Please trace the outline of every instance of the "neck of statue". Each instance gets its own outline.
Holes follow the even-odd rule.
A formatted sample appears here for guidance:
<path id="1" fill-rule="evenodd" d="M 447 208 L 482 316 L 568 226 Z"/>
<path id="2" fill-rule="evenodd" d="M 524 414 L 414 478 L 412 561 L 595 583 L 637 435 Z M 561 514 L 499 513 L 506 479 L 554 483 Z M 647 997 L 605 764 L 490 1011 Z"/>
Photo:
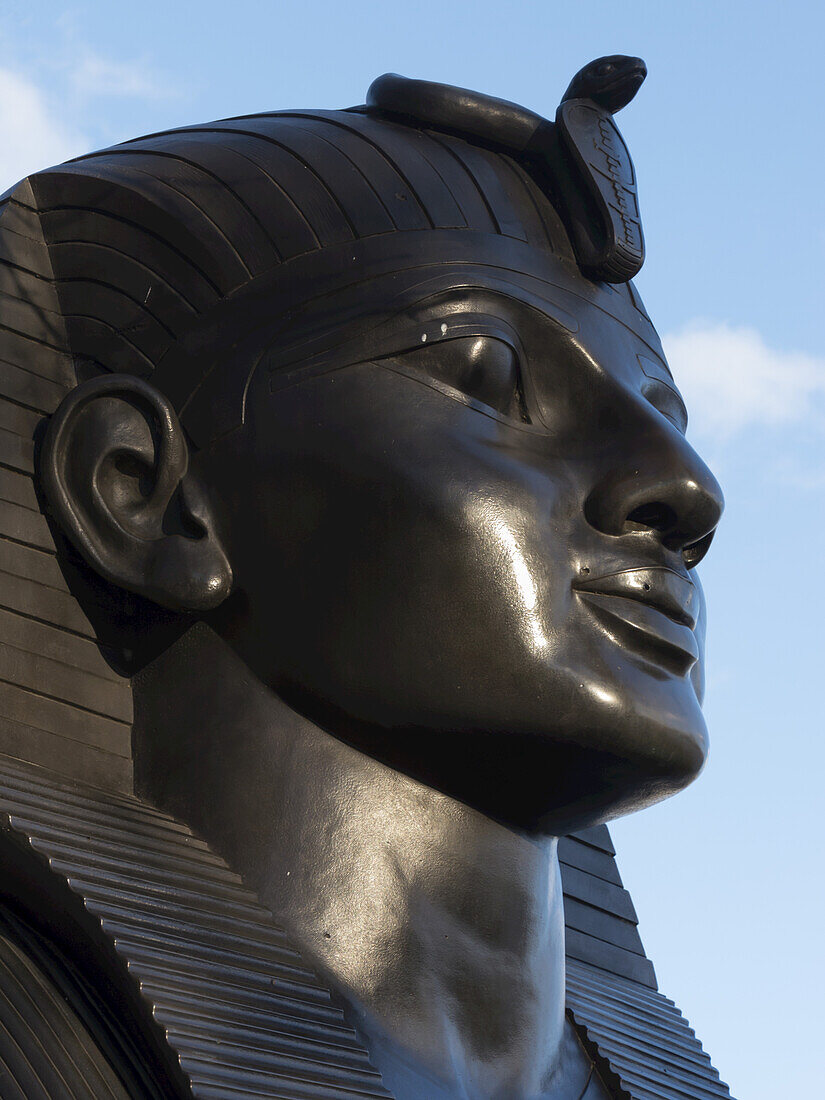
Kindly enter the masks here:
<path id="1" fill-rule="evenodd" d="M 556 1066 L 564 1023 L 564 943 L 562 897 L 554 838 L 530 839 L 389 768 L 331 736 L 289 708 L 253 676 L 232 650 L 209 629 L 199 624 L 135 678 L 134 754 L 137 792 L 186 822 L 239 872 L 346 1002 L 387 1085 L 400 1100 L 421 1095 L 437 1100 L 470 1097 L 545 1096 Z"/>

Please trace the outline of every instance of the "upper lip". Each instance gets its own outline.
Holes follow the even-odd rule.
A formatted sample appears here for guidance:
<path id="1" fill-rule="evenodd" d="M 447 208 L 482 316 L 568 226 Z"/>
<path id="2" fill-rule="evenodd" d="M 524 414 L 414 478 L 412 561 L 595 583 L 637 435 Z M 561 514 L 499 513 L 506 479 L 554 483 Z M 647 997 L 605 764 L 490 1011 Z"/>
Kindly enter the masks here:
<path id="1" fill-rule="evenodd" d="M 689 578 L 666 566 L 645 566 L 625 569 L 598 576 L 587 575 L 576 580 L 573 585 L 576 590 L 626 598 L 642 602 L 659 610 L 673 620 L 693 630 L 696 624 L 698 599 L 696 587 Z"/>

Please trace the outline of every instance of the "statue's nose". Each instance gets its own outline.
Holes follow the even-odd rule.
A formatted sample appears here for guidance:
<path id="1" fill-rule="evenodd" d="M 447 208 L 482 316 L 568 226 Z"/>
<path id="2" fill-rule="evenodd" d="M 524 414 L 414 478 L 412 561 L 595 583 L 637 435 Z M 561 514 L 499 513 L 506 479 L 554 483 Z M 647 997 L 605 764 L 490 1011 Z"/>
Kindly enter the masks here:
<path id="1" fill-rule="evenodd" d="M 585 504 L 585 513 L 589 523 L 603 533 L 615 536 L 646 530 L 654 534 L 668 550 L 682 551 L 711 533 L 720 520 L 724 505 L 722 490 L 713 474 L 684 438 L 674 429 L 664 428 L 661 433 L 648 433 L 627 460 L 613 464 L 589 495 Z"/>

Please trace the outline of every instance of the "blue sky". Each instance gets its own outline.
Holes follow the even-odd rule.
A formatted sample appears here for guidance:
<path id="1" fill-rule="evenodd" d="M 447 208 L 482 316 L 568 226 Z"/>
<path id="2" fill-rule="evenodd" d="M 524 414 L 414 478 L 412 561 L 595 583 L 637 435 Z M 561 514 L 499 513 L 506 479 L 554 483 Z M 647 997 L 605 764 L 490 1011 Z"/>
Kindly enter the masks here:
<path id="1" fill-rule="evenodd" d="M 686 1012 L 738 1100 L 814 1095 L 822 1079 L 814 1055 L 823 1034 L 821 926 L 824 898 L 820 830 L 825 757 L 820 718 L 825 597 L 820 579 L 825 531 L 825 307 L 820 259 L 825 251 L 822 119 L 825 7 L 811 2 L 626 0 L 621 2 L 451 3 L 447 0 L 256 3 L 201 0 L 67 3 L 5 0 L 0 13 L 0 192 L 26 173 L 95 147 L 175 125 L 267 109 L 344 106 L 362 102 L 369 81 L 385 70 L 477 88 L 551 115 L 572 74 L 585 62 L 604 53 L 638 53 L 649 63 L 649 80 L 619 121 L 638 169 L 649 259 L 637 282 L 663 338 L 692 415 L 691 437 L 720 477 L 728 500 L 726 519 L 702 571 L 710 608 L 708 718 L 714 744 L 706 772 L 685 795 L 613 826 L 622 873 L 637 905 L 643 938 L 664 990 Z"/>

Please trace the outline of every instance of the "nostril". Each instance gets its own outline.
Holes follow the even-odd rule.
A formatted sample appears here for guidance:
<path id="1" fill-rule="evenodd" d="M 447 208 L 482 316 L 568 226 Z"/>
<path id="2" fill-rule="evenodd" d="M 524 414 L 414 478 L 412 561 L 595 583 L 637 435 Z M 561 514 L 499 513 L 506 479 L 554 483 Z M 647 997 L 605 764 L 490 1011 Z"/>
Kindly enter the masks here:
<path id="1" fill-rule="evenodd" d="M 673 531 L 677 524 L 677 516 L 675 511 L 669 504 L 654 501 L 643 504 L 635 508 L 626 516 L 626 528 L 630 530 L 654 530 L 661 534 Z"/>
<path id="2" fill-rule="evenodd" d="M 675 463 L 675 456 L 667 452 L 652 455 L 649 461 L 638 462 L 629 468 L 620 466 L 594 485 L 584 502 L 583 509 L 586 520 L 596 531 L 615 537 L 631 535 L 656 539 L 666 550 L 680 552 L 699 543 L 718 523 L 723 506 L 721 490 L 713 477 L 690 450 L 691 466 L 684 462 Z"/>
<path id="3" fill-rule="evenodd" d="M 685 563 L 688 569 L 695 568 L 704 557 L 709 549 L 715 534 L 715 529 L 712 529 L 707 535 L 693 543 L 685 547 L 682 552 Z"/>

